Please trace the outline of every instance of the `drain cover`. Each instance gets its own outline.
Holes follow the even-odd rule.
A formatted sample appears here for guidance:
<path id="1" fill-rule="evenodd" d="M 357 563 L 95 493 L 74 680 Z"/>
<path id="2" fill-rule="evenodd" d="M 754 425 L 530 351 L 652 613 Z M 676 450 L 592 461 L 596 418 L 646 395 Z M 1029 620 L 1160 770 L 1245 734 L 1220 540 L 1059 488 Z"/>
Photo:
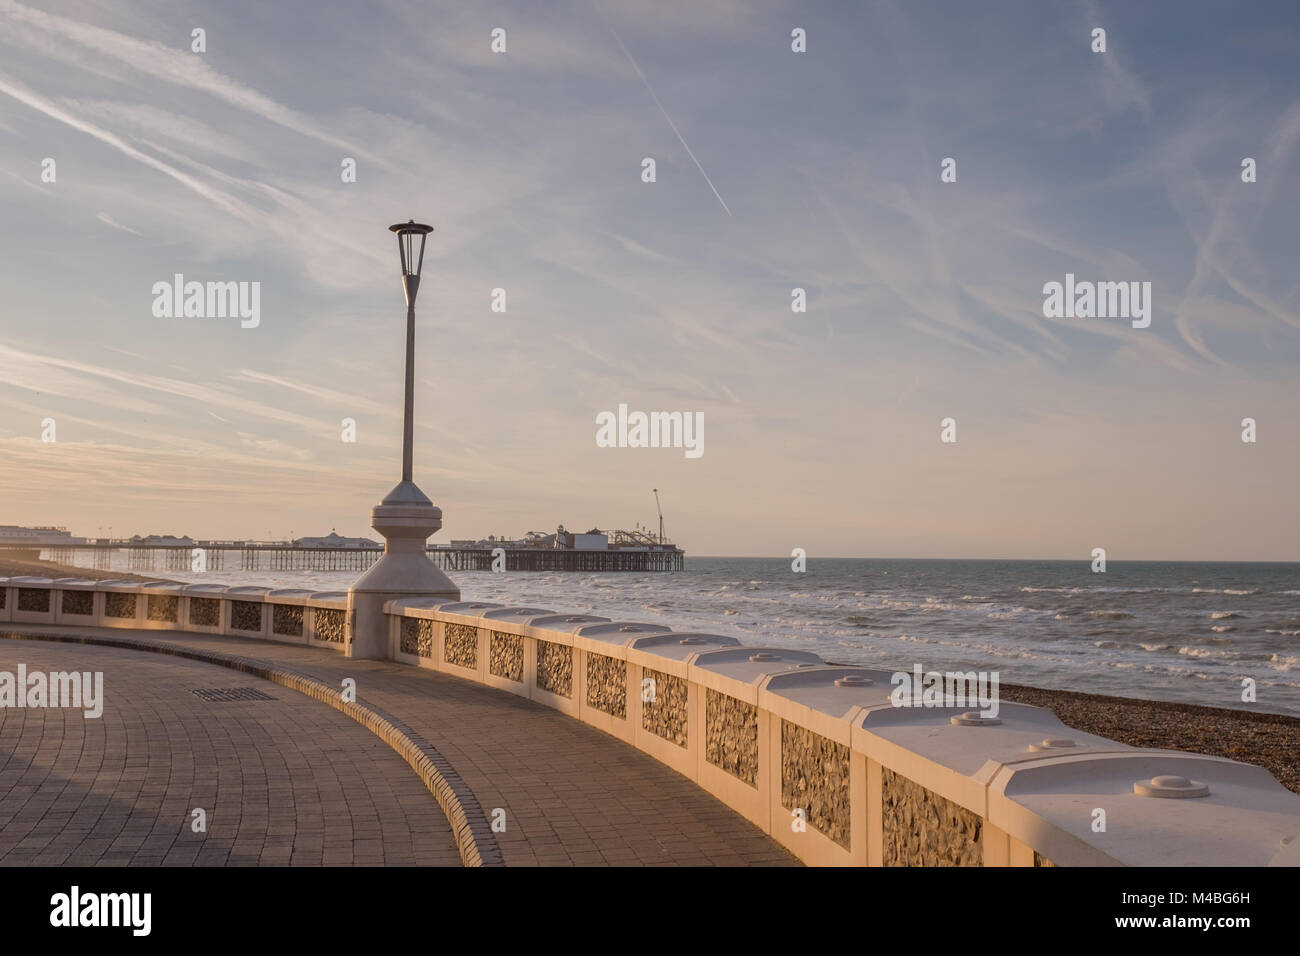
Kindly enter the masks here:
<path id="1" fill-rule="evenodd" d="M 192 689 L 192 693 L 206 702 L 224 702 L 254 700 L 275 700 L 275 698 L 251 687 L 237 687 L 233 688 L 210 688 Z"/>

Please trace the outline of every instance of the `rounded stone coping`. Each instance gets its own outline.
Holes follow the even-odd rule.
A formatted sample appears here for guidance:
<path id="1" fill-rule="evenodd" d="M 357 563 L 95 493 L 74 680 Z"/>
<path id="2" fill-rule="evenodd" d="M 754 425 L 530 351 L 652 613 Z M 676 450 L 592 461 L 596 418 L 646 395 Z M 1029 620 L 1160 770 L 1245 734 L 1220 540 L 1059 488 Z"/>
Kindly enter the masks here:
<path id="1" fill-rule="evenodd" d="M 48 588 L 52 587 L 54 583 L 54 579 L 48 577 L 36 576 L 18 576 L 9 579 L 9 586 L 18 587 L 44 587 Z"/>
<path id="2" fill-rule="evenodd" d="M 1032 753 L 1027 745 L 1048 737 L 1071 735 L 1080 746 L 1064 753 L 1083 754 L 1133 750 L 1127 745 L 1069 728 L 1049 709 L 1008 701 L 999 704 L 999 724 L 970 726 L 951 724 L 951 718 L 968 712 L 971 706 L 949 707 L 895 707 L 884 698 L 879 703 L 866 706 L 850 716 L 852 749 L 903 773 L 916 783 L 980 813 L 983 789 L 1002 766 L 1055 758 L 1060 753 Z"/>
<path id="3" fill-rule="evenodd" d="M 475 601 L 465 601 L 452 601 L 442 605 L 441 609 L 445 613 L 453 614 L 463 617 L 482 617 L 481 612 L 485 610 L 505 608 L 507 606 L 498 603 Z"/>
<path id="4" fill-rule="evenodd" d="M 313 592 L 309 589 L 277 589 L 268 592 L 264 597 L 264 603 L 304 607 L 309 604 Z"/>
<path id="5" fill-rule="evenodd" d="M 100 582 L 100 589 L 106 592 L 119 593 L 139 594 L 144 593 L 138 584 L 131 582 Z"/>
<path id="6" fill-rule="evenodd" d="M 156 595 L 177 594 L 184 591 L 185 585 L 181 583 L 165 582 L 152 582 L 139 585 L 139 593 L 147 595 Z"/>
<path id="7" fill-rule="evenodd" d="M 803 668 L 770 675 L 760 681 L 758 699 L 761 707 L 784 718 L 811 728 L 842 743 L 849 744 L 852 736 L 853 718 L 862 708 L 888 701 L 893 688 L 889 672 L 845 665 L 829 665 Z M 842 683 L 846 679 L 862 678 L 871 682 L 866 684 Z"/>
<path id="8" fill-rule="evenodd" d="M 485 610 L 479 617 L 485 621 L 520 624 L 528 623 L 532 618 L 556 615 L 555 611 L 551 609 L 532 608 L 521 606 L 507 606 Z"/>
<path id="9" fill-rule="evenodd" d="M 218 598 L 224 595 L 229 589 L 229 585 L 219 584 L 190 584 L 185 586 L 181 589 L 182 593 L 192 596 L 203 597 L 211 597 Z"/>
<path id="10" fill-rule="evenodd" d="M 626 645 L 637 638 L 653 634 L 662 634 L 671 632 L 671 627 L 642 622 L 622 621 L 608 621 L 580 627 L 574 631 L 575 636 L 591 641 L 614 644 Z"/>
<path id="11" fill-rule="evenodd" d="M 1089 754 L 1043 753 L 1015 764 L 999 766 L 987 789 L 987 820 L 1052 860 L 1068 859 L 1075 864 L 1185 865 L 1206 863 L 1206 839 L 1211 839 L 1215 866 L 1265 866 L 1277 857 L 1276 850 L 1300 822 L 1300 798 L 1277 782 L 1265 768 L 1224 758 L 1187 752 L 1132 748 L 1128 750 Z M 1170 774 L 1208 785 L 1209 794 L 1195 799 L 1154 799 L 1134 792 L 1134 783 Z M 1111 837 L 1103 847 L 1079 839 L 1078 795 L 1086 792 L 1089 806 L 1106 806 Z M 1170 839 L 1175 829 L 1183 839 Z"/>
<path id="12" fill-rule="evenodd" d="M 756 703 L 758 684 L 769 675 L 797 669 L 799 664 L 825 665 L 824 660 L 817 654 L 774 647 L 740 645 L 701 653 L 690 664 L 691 679 L 720 691 L 731 693 L 730 687 L 741 686 L 748 688 L 746 699 Z"/>
<path id="13" fill-rule="evenodd" d="M 733 637 L 702 632 L 670 632 L 635 637 L 627 647 L 631 650 L 682 661 L 708 651 L 741 646 L 741 642 Z"/>
<path id="14" fill-rule="evenodd" d="M 305 603 L 309 607 L 332 610 L 346 610 L 348 603 L 348 592 L 329 591 L 331 592 L 315 592 L 311 594 Z"/>
<path id="15" fill-rule="evenodd" d="M 598 633 L 592 637 L 586 634 L 587 628 L 583 628 L 572 637 L 572 645 L 584 651 L 622 660 L 628 660 L 628 645 L 639 635 L 644 635 L 645 631 L 637 630 L 623 632 L 614 625 L 596 625 L 602 629 L 612 627 L 616 628 L 606 633 Z M 655 633 L 663 633 L 657 629 Z"/>
<path id="16" fill-rule="evenodd" d="M 893 706 L 887 698 L 868 708 L 856 722 L 856 726 L 869 732 L 876 728 L 885 728 L 902 725 L 930 725 L 951 727 L 954 733 L 960 732 L 963 728 L 949 724 L 950 717 L 961 715 L 978 708 L 968 704 L 957 706 Z M 1036 705 L 1010 701 L 999 701 L 998 715 L 1003 721 L 1000 733 L 1017 729 L 1038 734 L 1042 737 L 1051 736 L 1066 736 L 1058 732 L 1065 726 L 1050 709 Z M 1070 730 L 1075 737 L 1087 736 L 1085 732 Z"/>
<path id="17" fill-rule="evenodd" d="M 98 589 L 99 582 L 92 579 L 66 578 L 54 579 L 52 589 L 61 590 L 93 591 Z"/>
<path id="18" fill-rule="evenodd" d="M 328 705 L 352 718 L 385 742 L 407 762 L 425 784 L 442 810 L 453 832 L 463 866 L 505 866 L 489 821 L 476 797 L 446 758 L 397 719 L 383 711 L 360 702 L 345 703 L 337 689 L 307 675 L 250 658 L 136 638 L 83 635 L 72 633 L 19 633 L 0 629 L 0 637 L 11 639 L 65 642 L 125 648 L 154 653 L 167 654 L 214 664 L 257 676 L 289 688 Z"/>
<path id="19" fill-rule="evenodd" d="M 449 600 L 445 598 L 426 597 L 390 599 L 384 603 L 384 614 L 428 619 L 433 617 L 432 612 L 446 605 L 463 602 Z M 347 592 L 320 592 L 319 597 L 335 597 L 342 595 L 346 600 Z"/>
<path id="20" fill-rule="evenodd" d="M 525 623 L 530 627 L 555 632 L 573 634 L 583 627 L 593 624 L 609 622 L 611 618 L 583 613 L 566 614 L 562 613 L 549 613 L 533 618 Z"/>
<path id="21" fill-rule="evenodd" d="M 273 589 L 267 587 L 253 586 L 237 586 L 227 588 L 227 595 L 238 600 L 249 601 L 265 601 L 266 595 L 272 593 Z"/>
<path id="22" fill-rule="evenodd" d="M 471 602 L 459 601 L 443 605 L 438 609 L 438 613 L 445 616 L 444 620 L 449 623 L 457 623 L 477 627 L 483 624 L 482 612 L 491 609 L 504 608 L 505 605 L 488 602 Z"/>

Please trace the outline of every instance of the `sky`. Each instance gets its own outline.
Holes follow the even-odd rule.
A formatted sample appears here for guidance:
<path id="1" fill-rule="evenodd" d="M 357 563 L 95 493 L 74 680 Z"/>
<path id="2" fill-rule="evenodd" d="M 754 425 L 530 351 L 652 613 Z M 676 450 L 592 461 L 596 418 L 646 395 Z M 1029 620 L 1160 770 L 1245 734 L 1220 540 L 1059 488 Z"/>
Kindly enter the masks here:
<path id="1" fill-rule="evenodd" d="M 369 511 L 400 478 L 405 308 L 391 223 L 413 219 L 431 224 L 416 315 L 415 480 L 445 514 L 436 542 L 533 530 L 653 527 L 658 487 L 668 535 L 691 554 L 1031 558 L 1215 560 L 1300 560 L 1300 272 L 1296 266 L 1300 195 L 1300 9 L 1293 3 L 783 3 L 731 0 L 639 3 L 225 2 L 0 2 L 0 523 L 63 525 L 80 535 L 169 533 L 218 538 L 369 534 Z M 619 407 L 704 416 L 703 455 L 672 448 L 598 447 L 596 416 Z M 1077 280 L 1151 283 L 1151 321 L 1043 316 L 1045 283 Z M 155 316 L 154 283 L 259 282 L 260 319 Z M 955 159 L 956 182 L 940 181 L 944 159 Z M 806 312 L 792 310 L 792 289 L 806 290 Z M 1256 420 L 1256 442 L 1242 442 L 1244 418 Z M 1256 182 L 1241 181 L 1245 157 L 1255 159 Z"/>

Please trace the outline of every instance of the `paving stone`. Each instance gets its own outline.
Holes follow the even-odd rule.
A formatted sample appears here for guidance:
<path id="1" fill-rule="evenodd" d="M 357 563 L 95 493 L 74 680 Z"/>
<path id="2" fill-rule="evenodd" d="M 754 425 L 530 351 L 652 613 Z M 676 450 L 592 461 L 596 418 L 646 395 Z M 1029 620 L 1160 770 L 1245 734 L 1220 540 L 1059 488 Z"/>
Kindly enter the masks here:
<path id="1" fill-rule="evenodd" d="M 367 846 L 367 859 L 383 863 L 391 839 L 401 832 L 400 862 L 412 865 L 461 865 L 456 843 L 440 808 L 403 759 L 350 718 L 307 697 L 252 676 L 202 662 L 100 646 L 0 640 L 0 670 L 15 671 L 18 663 L 39 671 L 95 670 L 104 672 L 105 708 L 101 719 L 86 719 L 79 709 L 0 710 L 0 739 L 9 753 L 0 756 L 12 785 L 0 787 L 0 865 L 244 865 L 289 863 L 298 826 L 305 828 L 320 865 L 319 835 L 327 832 L 323 803 L 336 807 L 329 829 L 346 831 L 349 848 L 354 827 L 376 837 Z M 191 693 L 191 687 L 257 686 L 276 700 L 205 704 Z M 208 811 L 207 835 L 190 831 L 190 811 L 197 806 Z M 399 800 L 393 794 L 414 779 L 417 792 Z M 272 801 L 293 803 L 293 812 L 284 816 Z M 418 817 L 422 826 L 413 832 L 404 825 L 407 817 Z M 18 770 L 8 772 L 19 755 L 29 755 Z"/>
<path id="2" fill-rule="evenodd" d="M 625 743 L 543 705 L 466 680 L 393 662 L 353 660 L 315 648 L 220 636 L 153 631 L 138 634 L 141 639 L 242 657 L 312 677 L 334 688 L 345 678 L 356 679 L 359 702 L 393 716 L 441 755 L 475 795 L 486 819 L 497 806 L 506 810 L 507 832 L 493 834 L 506 865 L 563 865 L 629 862 L 628 851 L 644 860 L 681 865 L 707 865 L 720 844 L 736 859 L 771 865 L 799 865 L 793 857 L 753 825 L 681 775 Z M 294 866 L 306 859 L 334 863 L 342 848 L 331 838 L 343 835 L 350 856 L 353 838 L 410 844 L 409 813 L 380 811 L 375 804 L 376 793 L 404 807 L 391 793 L 419 780 L 389 748 L 354 721 L 314 700 L 308 706 L 337 716 L 370 739 L 362 742 L 342 734 L 316 738 L 315 762 L 326 755 L 341 761 L 339 774 L 321 770 L 290 745 L 274 756 L 277 768 L 295 768 L 275 780 L 279 786 L 292 776 L 297 813 L 304 814 L 308 799 L 329 824 L 322 840 L 295 841 Z M 394 757 L 406 773 L 378 775 L 378 787 L 366 788 L 365 778 L 349 774 L 346 767 L 361 754 Z M 230 787 L 256 788 L 261 806 L 267 804 L 267 760 L 248 762 L 255 779 L 240 784 L 240 760 L 216 761 L 233 775 Z M 272 684 L 275 701 L 195 705 L 256 710 L 307 697 Z M 199 736 L 204 749 L 195 748 L 196 768 L 234 742 L 227 736 Z M 263 686 L 255 677 L 226 671 L 224 679 L 190 686 Z M 34 642 L 0 641 L 0 661 L 14 658 Z M 146 659 L 153 655 L 84 645 L 39 645 L 72 648 L 75 655 L 107 650 Z M 120 774 L 124 766 L 119 750 L 101 772 Z M 264 843 L 268 827 L 263 814 L 259 829 Z"/>

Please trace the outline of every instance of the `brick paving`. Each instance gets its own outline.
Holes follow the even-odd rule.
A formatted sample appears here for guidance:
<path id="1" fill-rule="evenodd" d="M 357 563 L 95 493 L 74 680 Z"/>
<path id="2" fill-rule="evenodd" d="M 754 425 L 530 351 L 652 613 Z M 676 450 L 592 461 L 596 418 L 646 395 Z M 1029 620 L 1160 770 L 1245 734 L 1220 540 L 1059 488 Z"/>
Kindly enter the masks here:
<path id="1" fill-rule="evenodd" d="M 505 811 L 506 831 L 494 834 L 506 865 L 798 865 L 797 860 L 749 822 L 684 777 L 627 744 L 540 704 L 451 676 L 392 662 L 353 660 L 319 649 L 229 637 L 155 631 L 138 633 L 109 629 L 4 626 L 8 629 L 97 633 L 119 638 L 131 637 L 251 658 L 305 674 L 337 688 L 349 676 L 357 681 L 358 700 L 396 717 L 443 755 L 473 792 L 486 816 L 498 807 Z M 0 652 L 14 660 L 15 653 L 0 640 Z M 277 686 L 278 697 L 292 692 Z M 246 675 L 232 673 L 242 685 Z"/>
<path id="2" fill-rule="evenodd" d="M 403 760 L 384 743 L 347 716 L 284 687 L 216 665 L 108 647 L 0 640 L 0 669 L 15 673 L 20 662 L 31 671 L 103 671 L 105 705 L 101 718 L 87 719 L 79 708 L 0 709 L 0 865 L 415 865 L 460 866 L 461 860 L 450 827 L 431 794 Z M 192 694 L 192 688 L 251 687 L 275 699 L 209 703 Z M 194 833 L 190 825 L 195 807 L 206 811 L 207 833 Z"/>

